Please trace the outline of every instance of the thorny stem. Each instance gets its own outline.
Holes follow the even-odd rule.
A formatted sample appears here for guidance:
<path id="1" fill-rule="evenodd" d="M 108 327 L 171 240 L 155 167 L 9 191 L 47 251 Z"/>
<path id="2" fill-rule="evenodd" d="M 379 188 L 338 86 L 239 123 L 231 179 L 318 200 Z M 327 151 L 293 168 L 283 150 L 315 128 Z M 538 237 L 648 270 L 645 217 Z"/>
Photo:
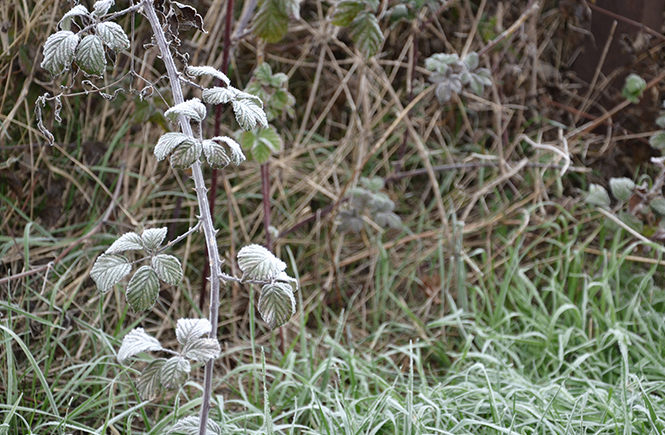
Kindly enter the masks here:
<path id="1" fill-rule="evenodd" d="M 204 180 L 200 160 L 191 167 L 200 213 L 200 220 L 203 226 L 209 258 L 210 276 L 210 308 L 209 319 L 212 326 L 209 338 L 216 338 L 218 326 L 219 296 L 221 262 L 218 251 L 216 236 L 207 196 L 207 191 Z M 167 43 L 165 35 L 153 6 L 153 0 L 142 0 L 143 10 L 152 28 L 153 33 L 168 75 L 175 105 L 183 103 L 184 99 L 178 71 Z M 204 374 L 204 386 L 200 417 L 199 435 L 205 435 L 211 399 L 214 358 L 206 362 Z M 182 132 L 188 136 L 194 138 L 191 126 L 187 118 L 181 115 L 179 121 Z"/>

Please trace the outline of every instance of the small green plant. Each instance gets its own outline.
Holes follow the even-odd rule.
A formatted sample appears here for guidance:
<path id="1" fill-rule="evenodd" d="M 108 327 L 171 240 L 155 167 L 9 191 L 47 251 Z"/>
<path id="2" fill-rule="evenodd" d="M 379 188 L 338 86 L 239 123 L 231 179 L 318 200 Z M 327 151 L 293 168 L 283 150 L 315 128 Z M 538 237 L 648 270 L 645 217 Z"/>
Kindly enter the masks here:
<path id="1" fill-rule="evenodd" d="M 636 74 L 633 73 L 626 77 L 624 86 L 622 90 L 622 95 L 628 100 L 633 103 L 639 103 L 639 101 L 642 96 L 647 84 L 645 80 Z"/>
<path id="2" fill-rule="evenodd" d="M 109 14 L 115 0 L 98 0 L 90 12 L 82 5 L 75 6 L 60 20 L 58 31 L 47 39 L 44 48 L 44 59 L 41 65 L 57 79 L 68 73 L 70 85 L 61 87 L 61 92 L 55 96 L 43 95 L 37 102 L 38 127 L 52 144 L 56 138 L 43 126 L 41 109 L 50 101 L 55 102 L 54 117 L 58 122 L 62 99 L 68 96 L 81 71 L 86 78 L 84 85 L 101 93 L 94 81 L 106 75 L 108 59 L 114 60 L 130 47 L 130 39 L 115 19 L 126 14 L 141 14 L 149 21 L 153 34 L 153 41 L 165 66 L 171 89 L 172 104 L 164 113 L 165 118 L 179 127 L 177 131 L 163 133 L 155 145 L 154 154 L 159 161 L 169 158 L 171 166 L 178 169 L 191 169 L 200 211 L 200 222 L 194 228 L 163 246 L 167 233 L 166 228 L 147 229 L 140 234 L 132 232 L 124 233 L 97 259 L 91 271 L 91 276 L 101 292 L 106 292 L 117 285 L 141 263 L 129 280 L 125 295 L 133 311 L 150 309 L 157 300 L 161 284 L 177 285 L 183 277 L 182 266 L 176 257 L 163 253 L 168 248 L 202 227 L 210 257 L 211 278 L 209 319 L 178 319 L 175 333 L 182 350 L 167 349 L 140 327 L 125 335 L 117 359 L 122 363 L 142 352 L 150 351 L 170 354 L 169 358 L 155 358 L 141 373 L 137 386 L 142 399 L 153 399 L 163 389 L 179 389 L 188 377 L 192 362 L 206 363 L 201 409 L 199 417 L 188 416 L 176 422 L 168 432 L 193 434 L 220 433 L 219 426 L 208 419 L 211 400 L 214 362 L 221 352 L 217 336 L 220 282 L 234 281 L 262 285 L 258 306 L 261 316 L 272 329 L 285 324 L 295 312 L 294 292 L 299 288 L 297 281 L 285 274 L 286 264 L 261 245 L 249 245 L 238 251 L 237 260 L 243 277 L 228 276 L 222 269 L 202 169 L 203 159 L 213 168 L 222 168 L 230 164 L 239 165 L 246 159 L 241 147 L 234 139 L 224 136 L 204 138 L 203 126 L 207 113 L 206 104 L 231 104 L 238 124 L 246 132 L 260 126 L 275 137 L 280 138 L 267 122 L 279 110 L 292 110 L 293 97 L 284 90 L 285 76 L 273 73 L 266 67 L 261 68 L 256 76 L 260 87 L 252 86 L 248 88 L 270 98 L 270 106 L 265 109 L 261 97 L 232 87 L 226 75 L 213 67 L 187 65 L 187 56 L 178 52 L 178 28 L 194 26 L 202 30 L 202 18 L 193 7 L 173 1 L 155 3 L 145 0 L 117 12 Z M 203 89 L 194 82 L 199 76 L 213 76 L 223 85 Z M 183 83 L 202 90 L 199 98 L 184 99 Z M 272 150 L 277 142 L 260 135 L 260 142 Z M 268 93 L 263 92 L 263 80 L 275 89 Z M 177 58 L 186 65 L 179 71 L 173 58 Z M 152 89 L 152 83 L 146 82 L 146 89 Z M 258 153 L 253 146 L 252 155 Z"/>
<path id="3" fill-rule="evenodd" d="M 609 182 L 610 191 L 616 202 L 613 209 L 620 220 L 631 228 L 659 240 L 665 240 L 665 198 L 663 194 L 663 187 L 665 183 L 665 167 L 664 158 L 652 158 L 652 163 L 661 170 L 654 180 L 647 175 L 643 176 L 639 184 L 627 177 L 611 178 Z M 610 211 L 612 203 L 610 195 L 605 187 L 597 184 L 591 184 L 585 199 L 587 203 Z M 649 225 L 645 229 L 645 222 Z"/>
<path id="4" fill-rule="evenodd" d="M 428 80 L 436 86 L 435 92 L 440 104 L 444 104 L 454 96 L 460 94 L 465 87 L 469 88 L 477 95 L 482 95 L 486 86 L 492 86 L 491 72 L 485 68 L 479 68 L 479 55 L 472 51 L 461 60 L 457 54 L 448 54 L 442 53 L 436 54 L 425 60 L 425 67 L 432 72 Z"/>

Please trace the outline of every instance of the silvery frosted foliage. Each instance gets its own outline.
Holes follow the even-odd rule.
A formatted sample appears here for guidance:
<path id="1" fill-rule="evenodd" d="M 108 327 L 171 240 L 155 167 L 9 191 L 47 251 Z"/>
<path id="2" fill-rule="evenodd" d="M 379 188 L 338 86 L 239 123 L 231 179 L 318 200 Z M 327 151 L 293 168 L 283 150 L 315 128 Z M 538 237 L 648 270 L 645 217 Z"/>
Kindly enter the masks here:
<path id="1" fill-rule="evenodd" d="M 199 433 L 200 418 L 197 416 L 189 416 L 177 421 L 164 435 L 198 435 Z M 206 435 L 222 435 L 222 429 L 217 423 L 211 420 L 208 420 L 206 426 Z"/>
<path id="2" fill-rule="evenodd" d="M 159 358 L 152 361 L 142 372 L 137 386 L 142 399 L 151 400 L 163 389 L 176 389 L 183 385 L 191 370 L 191 361 L 205 362 L 218 357 L 221 350 L 219 343 L 216 339 L 202 337 L 211 331 L 211 325 L 209 319 L 179 319 L 176 326 L 176 335 L 182 347 L 181 353 L 163 348 L 157 339 L 148 334 L 141 328 L 136 328 L 126 335 L 118 352 L 118 359 L 121 364 L 125 364 L 128 359 L 147 351 L 161 351 L 172 355 L 168 358 Z"/>
<path id="3" fill-rule="evenodd" d="M 68 11 L 58 23 L 59 31 L 49 37 L 44 45 L 42 67 L 50 72 L 53 76 L 57 76 L 70 69 L 74 62 L 84 74 L 98 77 L 104 74 L 107 61 L 104 45 L 115 52 L 129 48 L 129 39 L 122 27 L 115 23 L 103 21 L 103 17 L 113 5 L 114 1 L 106 0 L 100 0 L 94 4 L 92 13 L 84 5 L 77 5 Z M 77 33 L 72 32 L 72 24 L 78 21 L 82 24 L 76 27 L 83 29 Z M 92 26 L 82 25 L 92 23 Z"/>
<path id="4" fill-rule="evenodd" d="M 591 183 L 589 191 L 585 199 L 586 203 L 593 205 L 606 208 L 610 206 L 611 201 L 609 195 L 607 191 L 603 186 L 596 184 Z"/>
<path id="5" fill-rule="evenodd" d="M 169 285 L 176 285 L 182 278 L 183 274 L 182 267 L 178 259 L 174 256 L 161 253 L 161 246 L 167 234 L 167 229 L 165 228 L 147 229 L 140 235 L 134 232 L 125 233 L 112 244 L 102 255 L 98 257 L 91 271 L 91 276 L 100 291 L 104 293 L 118 283 L 131 272 L 133 263 L 123 254 L 128 251 L 143 251 L 145 260 L 150 260 L 150 264 L 139 267 L 130 280 L 125 294 L 128 302 L 134 311 L 140 311 L 152 307 L 156 301 L 160 290 L 160 280 Z"/>
<path id="6" fill-rule="evenodd" d="M 395 204 L 387 195 L 381 191 L 384 185 L 384 181 L 381 177 L 367 178 L 363 177 L 359 180 L 362 187 L 356 187 L 350 190 L 349 201 L 349 205 L 347 209 L 340 211 L 337 218 L 339 231 L 345 233 L 347 232 L 358 233 L 363 229 L 365 222 L 363 217 L 364 215 L 373 222 L 384 229 L 391 228 L 398 229 L 402 228 L 401 218 L 394 212 Z"/>
<path id="7" fill-rule="evenodd" d="M 259 245 L 249 245 L 241 249 L 237 255 L 239 267 L 243 273 L 242 281 L 252 281 L 267 282 L 262 288 L 258 305 L 259 311 L 264 321 L 273 329 L 286 323 L 295 313 L 295 300 L 294 293 L 298 288 L 297 280 L 288 276 L 285 272 L 286 264 L 275 256 L 267 249 Z"/>
<path id="8" fill-rule="evenodd" d="M 452 98 L 453 95 L 460 94 L 466 85 L 473 92 L 478 95 L 482 95 L 486 86 L 491 86 L 492 82 L 491 74 L 489 70 L 485 68 L 478 68 L 479 64 L 479 57 L 477 53 L 471 52 L 464 59 L 460 59 L 457 54 L 446 54 L 442 53 L 436 54 L 425 60 L 425 65 L 428 70 L 433 72 L 428 79 L 436 86 L 435 93 L 441 105 Z"/>
<path id="9" fill-rule="evenodd" d="M 615 178 L 610 179 L 610 188 L 613 196 L 618 200 L 623 202 L 628 200 L 631 196 L 636 186 L 634 182 L 630 179 L 625 177 Z"/>

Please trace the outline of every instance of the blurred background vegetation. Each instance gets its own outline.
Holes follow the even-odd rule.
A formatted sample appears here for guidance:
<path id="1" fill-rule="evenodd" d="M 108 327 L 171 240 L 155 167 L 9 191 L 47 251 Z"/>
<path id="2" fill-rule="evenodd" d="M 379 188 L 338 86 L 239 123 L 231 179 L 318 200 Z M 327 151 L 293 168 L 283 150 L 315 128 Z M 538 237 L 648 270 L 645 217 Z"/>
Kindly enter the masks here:
<path id="1" fill-rule="evenodd" d="M 665 431 L 665 306 L 660 245 L 646 240 L 661 229 L 659 213 L 633 210 L 614 201 L 604 214 L 583 201 L 591 183 L 607 187 L 612 176 L 649 184 L 659 175 L 648 159 L 661 153 L 647 141 L 659 129 L 660 91 L 663 38 L 633 30 L 597 38 L 590 44 L 602 53 L 607 41 L 621 43 L 626 61 L 609 72 L 595 59 L 588 78 L 582 73 L 580 48 L 594 38 L 592 17 L 608 17 L 586 1 L 482 0 L 353 2 L 362 12 L 375 16 L 378 29 L 340 16 L 333 1 L 303 0 L 297 16 L 287 15 L 282 39 L 261 33 L 260 11 L 274 3 L 236 3 L 228 77 L 236 88 L 244 89 L 261 63 L 286 76 L 295 105 L 271 119 L 281 145 L 236 168 L 219 171 L 214 214 L 225 271 L 235 273 L 235 254 L 246 243 L 266 243 L 260 164 L 268 157 L 272 249 L 301 281 L 296 317 L 275 332 L 257 319 L 252 287 L 230 284 L 223 288 L 220 324 L 222 355 L 217 365 L 216 403 L 211 415 L 230 433 L 518 433 L 625 433 L 656 434 Z M 168 226 L 170 240 L 197 223 L 197 202 L 187 174 L 153 158 L 153 147 L 160 135 L 174 127 L 162 116 L 171 98 L 156 49 L 150 47 L 149 24 L 138 15 L 118 20 L 133 40 L 133 51 L 120 53 L 104 80 L 56 79 L 40 68 L 42 46 L 71 4 L 60 0 L 23 0 L 0 5 L 0 433 L 83 434 L 161 433 L 178 417 L 196 412 L 203 370 L 194 370 L 187 386 L 152 403 L 140 402 L 134 384 L 137 367 L 124 368 L 114 358 L 123 335 L 138 325 L 168 344 L 177 318 L 206 316 L 204 268 L 207 262 L 202 234 L 195 234 L 170 250 L 182 263 L 186 274 L 180 286 L 163 286 L 157 305 L 148 313 L 135 313 L 125 304 L 121 286 L 102 296 L 88 275 L 95 259 L 123 232 Z M 219 0 L 189 1 L 201 13 L 206 33 L 182 29 L 180 52 L 189 54 L 190 64 L 222 66 L 225 2 Z M 479 53 L 478 67 L 489 70 L 493 82 L 477 93 L 465 88 L 442 100 L 425 60 L 438 53 L 465 55 Z M 610 118 L 593 123 L 622 103 L 622 76 L 638 72 L 649 84 L 640 102 L 614 111 Z M 72 86 L 58 111 L 53 100 L 43 110 L 43 121 L 57 142 L 50 147 L 38 130 L 34 101 L 46 92 L 57 96 L 61 85 Z M 221 133 L 233 137 L 239 129 L 229 107 L 221 112 Z M 203 129 L 212 135 L 213 115 Z M 262 351 L 268 364 L 264 375 L 261 368 Z M 376 213 L 393 212 L 399 219 Z"/>

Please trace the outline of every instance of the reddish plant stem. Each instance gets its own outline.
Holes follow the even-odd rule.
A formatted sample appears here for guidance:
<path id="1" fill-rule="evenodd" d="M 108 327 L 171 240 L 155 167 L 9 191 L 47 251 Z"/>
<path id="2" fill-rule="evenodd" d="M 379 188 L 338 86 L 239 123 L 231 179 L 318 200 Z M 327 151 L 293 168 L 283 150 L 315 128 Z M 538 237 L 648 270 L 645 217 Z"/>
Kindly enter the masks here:
<path id="1" fill-rule="evenodd" d="M 227 75 L 230 56 L 231 44 L 231 34 L 234 6 L 234 0 L 227 0 L 227 7 L 225 21 L 223 48 L 221 71 Z M 215 202 L 217 194 L 218 176 L 218 170 L 213 168 L 211 176 L 211 188 L 209 193 L 210 213 L 214 215 Z M 200 309 L 204 308 L 207 291 L 207 278 L 209 269 L 207 260 L 204 265 L 201 283 L 201 288 L 199 302 Z M 216 105 L 213 132 L 213 136 L 220 136 L 221 126 L 222 105 Z M 225 84 L 219 79 L 217 79 L 215 85 L 221 87 Z M 208 258 L 208 253 L 206 249 L 206 258 Z"/>

